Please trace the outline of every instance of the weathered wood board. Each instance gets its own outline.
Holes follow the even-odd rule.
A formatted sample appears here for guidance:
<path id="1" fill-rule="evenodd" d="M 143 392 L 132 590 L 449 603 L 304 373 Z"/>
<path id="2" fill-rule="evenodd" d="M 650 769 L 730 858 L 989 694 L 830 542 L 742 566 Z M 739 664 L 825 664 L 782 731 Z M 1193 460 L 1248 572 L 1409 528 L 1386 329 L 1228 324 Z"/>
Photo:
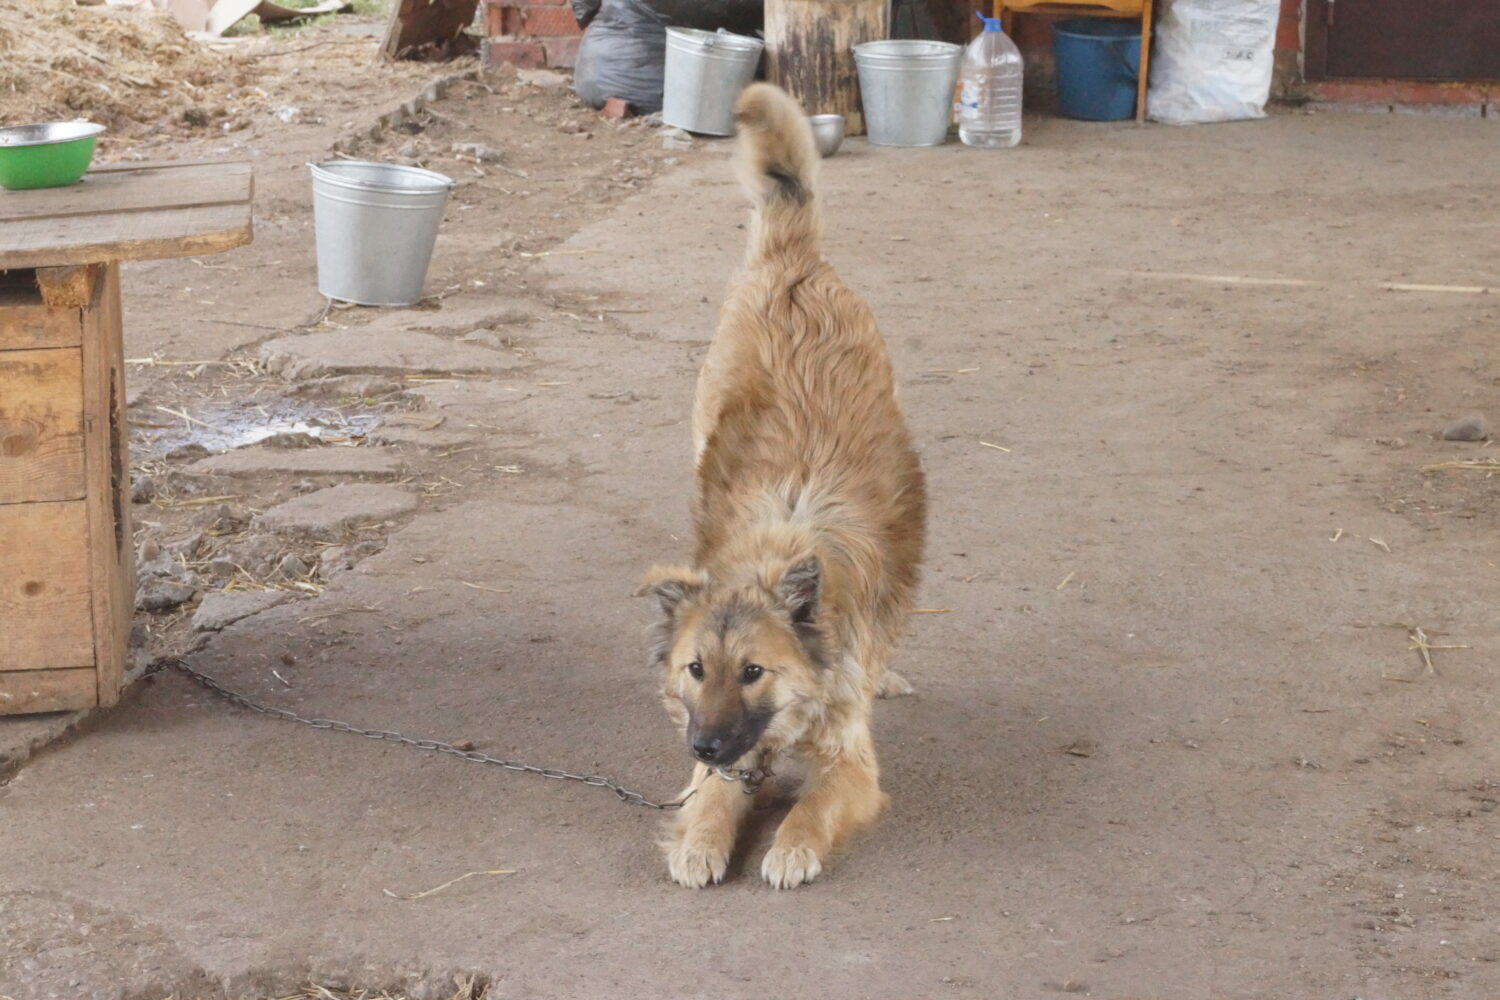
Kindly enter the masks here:
<path id="1" fill-rule="evenodd" d="M 88 667 L 95 665 L 88 543 L 88 513 L 83 500 L 0 505 L 0 540 L 4 547 L 0 560 L 0 620 L 7 623 L 5 642 L 0 647 L 0 672 Z"/>
<path id="2" fill-rule="evenodd" d="M 852 45 L 885 39 L 886 0 L 765 0 L 766 78 L 799 99 L 808 114 L 840 114 L 846 118 L 846 135 L 863 135 L 865 128 Z"/>

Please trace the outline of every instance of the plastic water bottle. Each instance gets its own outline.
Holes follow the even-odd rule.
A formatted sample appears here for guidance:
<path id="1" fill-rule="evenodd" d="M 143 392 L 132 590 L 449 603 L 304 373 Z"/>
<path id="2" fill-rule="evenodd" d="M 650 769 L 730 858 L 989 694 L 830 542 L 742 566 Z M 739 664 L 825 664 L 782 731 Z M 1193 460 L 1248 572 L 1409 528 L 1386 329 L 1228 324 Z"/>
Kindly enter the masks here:
<path id="1" fill-rule="evenodd" d="M 958 111 L 959 135 L 965 145 L 985 148 L 1004 148 L 1017 146 L 1021 138 L 1023 59 L 1015 43 L 1002 32 L 1000 19 L 978 14 L 985 28 L 968 46 L 962 60 L 960 97 Z"/>

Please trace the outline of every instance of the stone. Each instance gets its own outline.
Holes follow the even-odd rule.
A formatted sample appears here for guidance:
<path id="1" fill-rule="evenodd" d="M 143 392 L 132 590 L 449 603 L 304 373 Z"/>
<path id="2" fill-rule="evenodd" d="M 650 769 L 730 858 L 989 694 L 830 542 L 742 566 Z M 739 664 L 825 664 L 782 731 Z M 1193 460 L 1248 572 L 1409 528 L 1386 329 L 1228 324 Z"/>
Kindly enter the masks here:
<path id="1" fill-rule="evenodd" d="M 235 562 L 227 558 L 217 557 L 207 561 L 207 572 L 214 577 L 227 579 L 233 577 L 239 570 Z"/>
<path id="2" fill-rule="evenodd" d="M 168 543 L 164 549 L 179 563 L 196 559 L 206 540 L 204 532 L 198 531 Z"/>
<path id="3" fill-rule="evenodd" d="M 262 448 L 295 449 L 311 448 L 321 446 L 322 442 L 315 436 L 306 432 L 296 431 L 276 433 L 257 442 L 258 446 Z"/>
<path id="4" fill-rule="evenodd" d="M 303 383 L 296 389 L 299 393 L 329 397 L 337 399 L 364 399 L 380 397 L 401 391 L 402 385 L 388 377 L 364 374 L 336 376 Z"/>
<path id="5" fill-rule="evenodd" d="M 325 548 L 319 557 L 319 567 L 320 577 L 326 580 L 334 574 L 353 569 L 356 564 L 371 555 L 378 553 L 384 547 L 379 540 L 367 539 L 348 546 L 338 545 Z"/>
<path id="6" fill-rule="evenodd" d="M 614 96 L 606 100 L 602 110 L 605 117 L 613 119 L 623 119 L 632 116 L 634 110 L 628 101 Z"/>
<path id="7" fill-rule="evenodd" d="M 502 155 L 500 150 L 488 144 L 479 142 L 459 142 L 451 145 L 451 152 L 458 156 L 470 158 L 482 163 L 500 161 Z"/>
<path id="8" fill-rule="evenodd" d="M 689 133 L 679 128 L 669 126 L 660 130 L 662 149 L 675 150 L 688 150 L 693 148 L 693 140 Z"/>
<path id="9" fill-rule="evenodd" d="M 288 553 L 278 565 L 277 572 L 279 576 L 288 581 L 293 581 L 305 578 L 311 572 L 311 568 L 297 553 Z"/>
<path id="10" fill-rule="evenodd" d="M 420 425 L 402 424 L 385 424 L 369 431 L 369 441 L 384 445 L 409 446 L 436 449 L 444 449 L 474 444 L 486 435 L 478 428 L 450 428 L 446 427 L 427 429 Z"/>
<path id="11" fill-rule="evenodd" d="M 338 541 L 353 527 L 393 519 L 413 512 L 418 506 L 417 496 L 393 486 L 374 484 L 342 484 L 289 500 L 264 512 L 255 521 L 259 526 L 281 535 L 332 541 Z"/>
<path id="12" fill-rule="evenodd" d="M 170 462 L 188 461 L 208 456 L 211 452 L 204 446 L 195 442 L 191 442 L 179 446 L 171 450 L 164 455 L 164 459 Z"/>
<path id="13" fill-rule="evenodd" d="M 310 448 L 295 448 L 252 446 L 212 456 L 194 463 L 181 471 L 190 475 L 213 475 L 239 477 L 280 473 L 293 475 L 350 476 L 384 479 L 395 478 L 399 464 L 396 456 L 376 448 L 341 446 L 321 446 Z"/>
<path id="14" fill-rule="evenodd" d="M 191 619 L 191 628 L 197 632 L 218 631 L 239 620 L 262 612 L 285 602 L 291 595 L 284 591 L 271 590 L 263 591 L 247 591 L 215 592 L 206 594 Z"/>
<path id="15" fill-rule="evenodd" d="M 1486 441 L 1490 435 L 1490 430 L 1486 418 L 1479 414 L 1471 414 L 1449 423 L 1442 432 L 1442 439 L 1452 441 L 1473 442 Z"/>
<path id="16" fill-rule="evenodd" d="M 223 551 L 218 555 L 236 566 L 235 572 L 242 571 L 256 580 L 262 580 L 268 577 L 279 562 L 283 553 L 283 546 L 276 538 L 265 535 L 252 535 L 233 547 Z"/>
<path id="17" fill-rule="evenodd" d="M 416 142 L 412 141 L 404 144 L 397 150 L 397 155 L 403 158 L 414 160 L 420 158 L 420 150 Z"/>
<path id="18" fill-rule="evenodd" d="M 495 331 L 488 329 L 480 328 L 469 332 L 460 337 L 460 341 L 468 343 L 478 343 L 494 349 L 499 349 L 503 347 L 505 338 Z"/>
<path id="19" fill-rule="evenodd" d="M 530 69 L 522 68 L 517 71 L 516 76 L 518 81 L 524 84 L 544 89 L 548 89 L 568 84 L 570 79 L 567 75 L 548 69 Z"/>
<path id="20" fill-rule="evenodd" d="M 167 579 L 152 577 L 142 581 L 137 591 L 136 606 L 141 611 L 163 611 L 175 608 L 193 599 L 197 591 L 192 586 Z"/>
<path id="21" fill-rule="evenodd" d="M 497 373 L 522 365 L 521 358 L 429 333 L 383 325 L 377 322 L 363 327 L 278 338 L 262 345 L 258 356 L 269 372 L 294 380 L 341 373 Z"/>
<path id="22" fill-rule="evenodd" d="M 164 550 L 153 536 L 147 535 L 138 546 L 136 554 L 136 573 L 138 578 L 170 576 L 177 567 L 170 552 Z"/>
<path id="23" fill-rule="evenodd" d="M 226 504 L 221 504 L 216 507 L 204 510 L 193 520 L 194 524 L 204 529 L 206 533 L 217 536 L 234 534 L 242 530 L 249 524 L 250 518 L 249 513 Z"/>

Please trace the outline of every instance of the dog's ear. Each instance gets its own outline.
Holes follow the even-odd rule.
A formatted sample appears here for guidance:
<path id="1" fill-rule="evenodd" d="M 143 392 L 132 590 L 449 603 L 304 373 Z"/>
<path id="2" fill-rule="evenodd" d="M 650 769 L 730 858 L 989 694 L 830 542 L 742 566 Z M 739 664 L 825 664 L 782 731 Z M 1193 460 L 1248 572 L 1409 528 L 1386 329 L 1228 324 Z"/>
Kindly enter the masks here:
<path id="1" fill-rule="evenodd" d="M 639 597 L 650 595 L 657 598 L 664 614 L 670 618 L 675 616 L 678 607 L 683 601 L 700 593 L 706 582 L 703 574 L 685 567 L 671 566 L 656 566 L 647 572 L 633 596 Z"/>
<path id="2" fill-rule="evenodd" d="M 821 590 L 822 577 L 820 564 L 817 556 L 810 556 L 792 565 L 783 573 L 775 588 L 776 596 L 795 624 L 802 624 L 812 621 L 817 611 Z"/>

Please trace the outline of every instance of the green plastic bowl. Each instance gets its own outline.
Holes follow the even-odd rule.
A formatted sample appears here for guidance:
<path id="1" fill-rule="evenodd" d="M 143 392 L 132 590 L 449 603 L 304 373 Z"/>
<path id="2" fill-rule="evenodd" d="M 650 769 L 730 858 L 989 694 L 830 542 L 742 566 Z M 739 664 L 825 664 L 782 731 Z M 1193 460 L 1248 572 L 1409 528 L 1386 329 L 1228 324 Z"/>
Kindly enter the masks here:
<path id="1" fill-rule="evenodd" d="M 48 123 L 0 128 L 0 187 L 12 190 L 59 187 L 77 182 L 88 169 L 93 156 L 98 135 L 105 131 L 105 126 L 82 121 Z"/>

